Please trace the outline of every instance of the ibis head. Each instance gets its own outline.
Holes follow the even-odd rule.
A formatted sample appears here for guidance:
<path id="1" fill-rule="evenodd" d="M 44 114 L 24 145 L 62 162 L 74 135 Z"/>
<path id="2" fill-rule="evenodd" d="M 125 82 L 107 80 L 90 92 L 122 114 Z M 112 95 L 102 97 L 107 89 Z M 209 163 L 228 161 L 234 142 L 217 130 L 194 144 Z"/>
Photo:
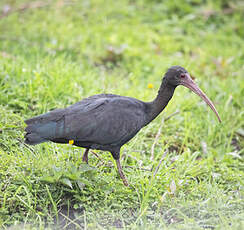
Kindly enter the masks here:
<path id="1" fill-rule="evenodd" d="M 190 75 L 183 67 L 179 66 L 171 66 L 173 67 L 169 68 L 164 77 L 163 81 L 164 81 L 169 85 L 176 87 L 180 85 L 182 85 L 188 88 L 202 98 L 209 106 L 212 109 L 216 115 L 220 123 L 221 121 L 220 117 L 214 105 L 211 100 L 207 97 L 205 93 L 199 88 Z"/>

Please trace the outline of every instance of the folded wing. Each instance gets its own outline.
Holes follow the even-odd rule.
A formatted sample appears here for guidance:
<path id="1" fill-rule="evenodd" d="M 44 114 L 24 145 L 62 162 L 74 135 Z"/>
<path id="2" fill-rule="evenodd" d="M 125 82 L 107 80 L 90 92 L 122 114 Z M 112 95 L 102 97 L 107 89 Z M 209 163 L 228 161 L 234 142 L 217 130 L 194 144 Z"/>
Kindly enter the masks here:
<path id="1" fill-rule="evenodd" d="M 36 144 L 50 140 L 51 141 L 62 143 L 68 143 L 70 139 L 77 141 L 97 144 L 102 145 L 122 145 L 134 136 L 141 128 L 145 119 L 144 114 L 144 105 L 142 102 L 135 99 L 113 95 L 96 95 L 85 99 L 65 109 L 59 109 L 30 119 L 25 121 L 28 125 L 26 129 L 26 143 L 31 144 Z"/>

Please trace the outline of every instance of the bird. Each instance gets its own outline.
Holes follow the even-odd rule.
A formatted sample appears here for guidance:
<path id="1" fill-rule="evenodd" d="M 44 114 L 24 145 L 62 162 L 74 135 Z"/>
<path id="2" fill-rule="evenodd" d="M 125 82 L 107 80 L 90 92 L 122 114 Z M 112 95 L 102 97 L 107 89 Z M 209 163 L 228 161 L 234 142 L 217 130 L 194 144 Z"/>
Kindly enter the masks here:
<path id="1" fill-rule="evenodd" d="M 72 144 L 76 146 L 86 148 L 82 157 L 83 162 L 88 164 L 88 153 L 90 149 L 109 151 L 116 162 L 118 172 L 125 186 L 129 185 L 128 181 L 123 172 L 120 161 L 120 153 L 121 147 L 134 137 L 140 130 L 156 118 L 165 108 L 175 92 L 176 87 L 181 85 L 188 88 L 202 98 L 206 102 L 216 115 L 220 123 L 221 121 L 220 117 L 214 105 L 211 101 L 196 84 L 186 69 L 180 66 L 171 66 L 164 75 L 157 95 L 155 99 L 149 102 L 144 102 L 135 98 L 111 94 L 99 94 L 91 96 L 65 108 L 53 110 L 47 113 L 25 120 L 27 126 L 25 129 L 25 143 L 31 145 L 38 144 L 49 141 L 64 144 Z"/>

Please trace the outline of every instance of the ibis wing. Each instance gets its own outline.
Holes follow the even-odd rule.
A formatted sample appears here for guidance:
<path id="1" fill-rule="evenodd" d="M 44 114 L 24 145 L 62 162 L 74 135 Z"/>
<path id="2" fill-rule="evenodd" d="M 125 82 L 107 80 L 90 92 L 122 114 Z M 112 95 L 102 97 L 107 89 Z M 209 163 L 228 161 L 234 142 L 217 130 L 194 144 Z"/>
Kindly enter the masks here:
<path id="1" fill-rule="evenodd" d="M 26 143 L 35 144 L 50 140 L 56 142 L 67 143 L 67 141 L 72 139 L 76 141 L 85 142 L 103 145 L 112 144 L 114 145 L 119 144 L 123 144 L 133 137 L 141 128 L 144 123 L 144 106 L 142 102 L 133 98 L 129 98 L 115 95 L 94 95 L 64 109 L 59 109 L 30 119 L 25 121 L 28 125 L 26 129 Z"/>
<path id="2" fill-rule="evenodd" d="M 65 135 L 62 137 L 79 141 L 91 143 L 104 145 L 111 144 L 115 145 L 118 144 L 123 144 L 133 137 L 142 127 L 145 119 L 144 114 L 144 108 L 143 104 L 139 101 L 135 100 L 129 100 L 126 98 L 119 97 L 117 98 L 103 100 L 103 103 L 98 104 L 90 110 L 85 110 L 81 108 L 74 113 L 69 113 L 65 115 L 64 122 Z"/>
<path id="3" fill-rule="evenodd" d="M 26 143 L 31 144 L 36 144 L 50 140 L 58 140 L 65 143 L 67 140 L 63 138 L 70 138 L 74 136 L 73 134 L 82 126 L 82 122 L 86 123 L 87 119 L 89 120 L 89 116 L 92 112 L 92 111 L 97 109 L 101 106 L 105 104 L 107 100 L 106 97 L 110 98 L 116 95 L 107 95 L 109 96 L 101 95 L 94 95 L 64 109 L 57 109 L 41 115 L 25 120 L 27 126 L 25 130 L 26 132 L 25 138 Z"/>

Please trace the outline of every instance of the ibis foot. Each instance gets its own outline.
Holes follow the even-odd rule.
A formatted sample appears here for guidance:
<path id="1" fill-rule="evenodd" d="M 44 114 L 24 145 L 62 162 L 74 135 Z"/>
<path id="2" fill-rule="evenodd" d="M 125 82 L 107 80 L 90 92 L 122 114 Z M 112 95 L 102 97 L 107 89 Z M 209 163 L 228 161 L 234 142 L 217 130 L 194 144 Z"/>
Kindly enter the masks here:
<path id="1" fill-rule="evenodd" d="M 82 157 L 82 161 L 87 163 L 88 165 L 88 156 L 89 148 L 87 148 L 84 153 Z"/>
<path id="2" fill-rule="evenodd" d="M 120 160 L 118 159 L 117 158 L 116 162 L 119 174 L 122 180 L 124 185 L 127 186 L 129 185 L 127 180 L 122 170 L 121 163 L 120 165 Z"/>

